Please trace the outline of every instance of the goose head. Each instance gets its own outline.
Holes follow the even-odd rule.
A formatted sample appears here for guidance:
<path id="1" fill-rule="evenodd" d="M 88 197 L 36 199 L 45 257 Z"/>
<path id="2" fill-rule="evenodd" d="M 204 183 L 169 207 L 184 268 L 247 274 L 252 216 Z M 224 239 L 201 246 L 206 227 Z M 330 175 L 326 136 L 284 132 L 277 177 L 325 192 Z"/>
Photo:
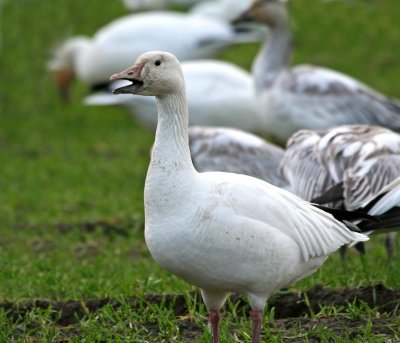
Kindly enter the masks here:
<path id="1" fill-rule="evenodd" d="M 124 94 L 128 93 L 151 96 L 156 96 L 161 97 L 165 95 L 180 92 L 184 89 L 184 79 L 180 64 L 175 56 L 166 52 L 155 51 L 142 54 L 137 59 L 134 65 L 119 73 L 111 75 L 110 80 L 128 80 L 131 84 L 118 88 L 113 91 L 114 94 Z"/>
<path id="2" fill-rule="evenodd" d="M 279 27 L 284 27 L 288 25 L 288 14 L 286 4 L 288 0 L 254 0 L 250 8 L 245 11 L 235 19 L 231 23 L 236 24 L 247 22 L 255 22 L 267 25 L 272 28 Z"/>
<path id="3" fill-rule="evenodd" d="M 60 97 L 64 101 L 69 101 L 69 91 L 71 84 L 75 77 L 75 73 L 77 68 L 77 60 L 78 56 L 83 50 L 87 48 L 90 43 L 89 39 L 85 37 L 75 37 L 67 40 L 54 51 L 53 57 L 48 64 L 48 69 L 52 72 L 54 81 L 58 89 Z"/>

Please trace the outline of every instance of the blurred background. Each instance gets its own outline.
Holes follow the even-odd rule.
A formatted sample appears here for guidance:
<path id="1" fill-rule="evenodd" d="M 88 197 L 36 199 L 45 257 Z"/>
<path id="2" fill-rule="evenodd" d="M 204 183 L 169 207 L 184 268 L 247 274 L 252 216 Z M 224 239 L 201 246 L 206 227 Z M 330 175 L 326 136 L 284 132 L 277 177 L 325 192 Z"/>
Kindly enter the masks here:
<path id="1" fill-rule="evenodd" d="M 84 106 L 83 99 L 90 91 L 82 82 L 74 82 L 69 103 L 61 102 L 47 65 L 55 49 L 68 37 L 78 35 L 90 36 L 110 21 L 128 13 L 122 1 L 40 0 L 1 0 L 0 82 L 0 299 L 26 299 L 38 297 L 57 299 L 135 294 L 142 292 L 178 292 L 190 287 L 161 270 L 152 261 L 143 243 L 143 186 L 154 134 L 140 126 L 131 115 L 119 108 Z M 400 98 L 400 2 L 396 0 L 292 0 L 289 6 L 294 37 L 293 64 L 308 63 L 328 67 L 350 75 L 389 96 Z M 383 273 L 386 262 L 384 249 L 380 244 L 373 261 L 374 266 L 366 277 L 362 264 L 357 258 L 351 268 L 359 273 L 329 276 L 328 270 L 335 272 L 335 260 L 320 273 L 304 282 L 304 288 L 318 281 L 330 286 L 354 286 L 375 281 L 384 282 L 393 287 L 400 287 L 399 268 L 390 273 Z M 249 70 L 259 47 L 259 43 L 246 43 L 229 47 L 217 57 Z M 169 7 L 170 10 L 186 11 L 185 7 L 178 4 Z"/>
<path id="2" fill-rule="evenodd" d="M 148 159 L 148 150 L 154 136 L 137 126 L 134 119 L 123 111 L 110 107 L 85 107 L 81 101 L 88 93 L 87 87 L 79 82 L 75 82 L 71 91 L 71 101 L 67 105 L 60 102 L 51 75 L 46 68 L 53 50 L 71 35 L 91 35 L 108 22 L 127 13 L 121 1 L 95 1 L 91 3 L 71 0 L 53 2 L 42 0 L 3 0 L 1 15 L 2 38 L 1 53 L 1 114 L 0 118 L 1 174 L 0 212 L 3 223 L 11 225 L 17 222 L 36 223 L 67 220 L 71 221 L 108 216 L 125 216 L 142 212 L 141 192 Z M 308 63 L 329 67 L 353 76 L 389 96 L 400 97 L 399 65 L 400 48 L 399 3 L 394 0 L 350 0 L 344 1 L 296 0 L 289 3 L 294 35 L 293 64 Z M 230 61 L 249 70 L 259 45 L 254 43 L 229 48 L 218 58 Z"/>

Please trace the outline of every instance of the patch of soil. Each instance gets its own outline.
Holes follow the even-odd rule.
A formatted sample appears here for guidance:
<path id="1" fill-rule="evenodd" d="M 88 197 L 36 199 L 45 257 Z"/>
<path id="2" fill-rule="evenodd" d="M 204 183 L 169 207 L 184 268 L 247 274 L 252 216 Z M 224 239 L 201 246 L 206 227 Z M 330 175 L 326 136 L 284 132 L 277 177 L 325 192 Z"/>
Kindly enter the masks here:
<path id="1" fill-rule="evenodd" d="M 305 292 L 290 292 L 273 296 L 268 303 L 269 308 L 275 308 L 275 319 L 300 318 L 320 312 L 321 306 L 346 306 L 349 302 L 360 306 L 363 302 L 380 313 L 389 313 L 393 315 L 398 315 L 400 311 L 400 290 L 391 290 L 379 284 L 372 287 L 332 290 L 317 286 Z M 20 303 L 5 301 L 0 301 L 0 308 L 3 308 L 8 316 L 17 320 L 35 308 L 47 309 L 51 308 L 53 312 L 53 318 L 59 326 L 73 325 L 90 313 L 97 311 L 107 304 L 116 308 L 122 305 L 118 300 L 110 298 L 101 298 L 99 299 L 59 301 L 43 300 L 39 299 Z M 143 302 L 150 304 L 160 304 L 164 307 L 173 310 L 176 316 L 184 316 L 188 314 L 188 307 L 184 295 L 146 295 L 143 300 L 133 297 L 126 299 L 133 309 L 142 307 Z M 237 304 L 237 310 L 246 313 L 250 310 L 246 301 L 240 296 L 232 295 L 232 303 Z M 192 297 L 200 296 L 197 294 L 191 294 Z"/>

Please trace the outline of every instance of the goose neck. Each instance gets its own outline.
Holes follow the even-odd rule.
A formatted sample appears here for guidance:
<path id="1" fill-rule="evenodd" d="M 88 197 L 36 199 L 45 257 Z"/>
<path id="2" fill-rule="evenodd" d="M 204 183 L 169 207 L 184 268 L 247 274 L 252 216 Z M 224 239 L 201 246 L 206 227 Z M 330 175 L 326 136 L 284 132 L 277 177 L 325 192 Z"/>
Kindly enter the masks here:
<path id="1" fill-rule="evenodd" d="M 188 109 L 186 100 L 185 89 L 174 93 L 157 97 L 158 118 L 158 122 L 155 141 L 152 153 L 152 162 L 169 169 L 181 169 L 194 170 L 189 149 L 188 130 Z"/>
<path id="2" fill-rule="evenodd" d="M 288 68 L 290 62 L 292 45 L 292 38 L 290 30 L 287 25 L 280 25 L 275 27 L 271 28 L 270 33 L 266 39 L 257 56 L 253 65 L 252 69 L 255 81 L 257 91 L 259 91 L 271 87 L 278 76 L 283 70 Z"/>

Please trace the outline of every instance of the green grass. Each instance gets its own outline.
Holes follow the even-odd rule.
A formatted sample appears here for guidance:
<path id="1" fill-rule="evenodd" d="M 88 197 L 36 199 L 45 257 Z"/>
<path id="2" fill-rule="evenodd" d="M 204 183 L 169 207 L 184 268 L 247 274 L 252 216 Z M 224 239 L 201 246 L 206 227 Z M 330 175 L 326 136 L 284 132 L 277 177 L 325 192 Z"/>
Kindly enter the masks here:
<path id="1" fill-rule="evenodd" d="M 70 340 L 77 342 L 111 341 L 138 342 L 182 342 L 192 325 L 201 329 L 195 342 L 209 342 L 210 336 L 206 324 L 206 311 L 199 298 L 191 299 L 188 294 L 193 288 L 159 268 L 149 255 L 143 240 L 143 186 L 153 134 L 139 127 L 131 117 L 118 109 L 85 107 L 80 103 L 87 90 L 81 85 L 74 85 L 71 104 L 64 105 L 59 102 L 46 66 L 52 48 L 69 35 L 90 34 L 112 19 L 125 13 L 120 1 L 42 0 L 3 0 L 1 9 L 0 94 L 0 298 L 18 302 L 39 298 L 59 300 L 111 297 L 121 299 L 122 307 L 107 306 L 70 326 L 57 326 L 52 310 L 34 309 L 14 319 L 0 309 L 0 341 L 40 342 Z M 400 6 L 397 0 L 343 1 L 296 0 L 291 3 L 295 36 L 294 63 L 313 63 L 335 68 L 358 78 L 389 95 L 400 97 L 399 28 Z M 369 253 L 363 261 L 350 250 L 346 268 L 341 267 L 338 255 L 333 255 L 317 273 L 293 286 L 293 290 L 305 290 L 319 283 L 331 288 L 350 287 L 380 283 L 396 289 L 400 288 L 400 262 L 398 252 L 391 267 L 387 265 L 382 244 L 372 242 L 368 247 Z M 323 326 L 303 327 L 301 321 L 286 330 L 274 325 L 273 310 L 265 319 L 264 340 L 274 342 L 308 340 L 319 336 L 325 342 L 385 342 L 400 336 L 381 336 L 368 326 L 357 334 L 344 330 L 341 334 Z M 182 293 L 186 294 L 190 303 L 188 317 L 178 317 L 165 305 L 143 305 L 140 311 L 134 311 L 126 300 L 129 296 L 143 297 L 146 293 Z M 226 308 L 221 325 L 222 342 L 249 342 L 250 323 L 231 302 Z M 331 316 L 339 320 L 357 317 L 368 321 L 386 314 L 350 304 L 342 309 L 332 308 L 310 317 Z M 231 48 L 221 56 L 248 69 L 258 47 L 254 44 Z"/>

